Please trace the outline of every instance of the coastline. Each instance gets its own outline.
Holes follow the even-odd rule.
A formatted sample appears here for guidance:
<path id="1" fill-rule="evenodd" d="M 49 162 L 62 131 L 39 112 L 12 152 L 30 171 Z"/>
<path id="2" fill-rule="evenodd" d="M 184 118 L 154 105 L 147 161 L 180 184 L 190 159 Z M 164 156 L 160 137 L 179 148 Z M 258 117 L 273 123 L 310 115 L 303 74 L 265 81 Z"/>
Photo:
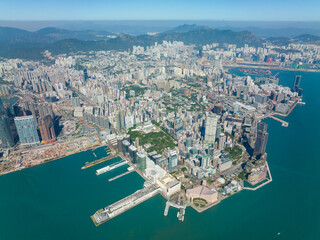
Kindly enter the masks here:
<path id="1" fill-rule="evenodd" d="M 104 144 L 105 145 L 93 146 L 92 146 L 88 148 L 82 149 L 72 152 L 69 153 L 71 154 L 67 154 L 53 158 L 46 159 L 41 162 L 37 164 L 30 165 L 16 168 L 16 169 L 8 171 L 2 172 L 0 172 L 0 177 L 4 175 L 18 171 L 19 171 L 30 168 L 44 164 L 57 160 L 73 155 L 81 152 L 85 152 L 90 150 L 94 150 L 101 147 L 108 146 Z"/>
<path id="2" fill-rule="evenodd" d="M 256 64 L 253 65 L 249 64 L 248 65 L 244 64 L 228 64 L 230 65 L 225 65 L 226 68 L 248 68 L 265 69 L 280 70 L 285 71 L 302 72 L 312 72 L 319 73 L 320 71 L 320 69 L 302 69 L 284 68 L 280 67 L 271 65 L 269 66 L 262 65 Z"/>
<path id="3" fill-rule="evenodd" d="M 262 181 L 257 183 L 256 186 L 257 184 L 259 185 L 253 188 L 245 187 L 244 186 L 238 191 L 233 193 L 229 196 L 221 196 L 223 195 L 219 194 L 220 199 L 217 201 L 201 209 L 200 209 L 196 207 L 191 203 L 189 206 L 193 208 L 193 209 L 199 213 L 201 213 L 213 207 L 218 205 L 226 199 L 227 199 L 233 196 L 234 195 L 239 193 L 244 190 L 256 191 L 257 190 L 272 182 L 272 177 L 269 166 L 267 160 L 266 163 L 268 171 L 269 179 L 265 182 L 261 184 L 260 184 L 263 180 Z M 243 184 L 244 180 L 243 182 L 242 180 L 242 186 Z"/>

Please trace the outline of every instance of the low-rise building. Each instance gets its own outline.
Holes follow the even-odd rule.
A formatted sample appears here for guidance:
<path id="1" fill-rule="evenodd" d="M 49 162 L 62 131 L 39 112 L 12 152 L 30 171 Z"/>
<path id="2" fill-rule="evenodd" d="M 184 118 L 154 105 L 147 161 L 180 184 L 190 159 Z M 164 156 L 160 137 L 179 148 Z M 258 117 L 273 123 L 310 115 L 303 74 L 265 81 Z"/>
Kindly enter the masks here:
<path id="1" fill-rule="evenodd" d="M 232 160 L 228 158 L 223 158 L 220 160 L 219 167 L 219 171 L 222 172 L 232 167 Z"/>
<path id="2" fill-rule="evenodd" d="M 187 199 L 191 202 L 196 198 L 201 198 L 205 200 L 210 204 L 218 201 L 218 193 L 215 188 L 210 189 L 206 186 L 204 184 L 199 186 L 198 186 L 191 189 L 187 189 L 186 193 Z"/>
<path id="3" fill-rule="evenodd" d="M 165 195 L 168 197 L 174 194 L 175 193 L 180 191 L 181 187 L 181 182 L 176 179 L 171 175 L 167 173 L 166 175 L 162 177 L 157 179 L 157 183 L 160 187 Z"/>

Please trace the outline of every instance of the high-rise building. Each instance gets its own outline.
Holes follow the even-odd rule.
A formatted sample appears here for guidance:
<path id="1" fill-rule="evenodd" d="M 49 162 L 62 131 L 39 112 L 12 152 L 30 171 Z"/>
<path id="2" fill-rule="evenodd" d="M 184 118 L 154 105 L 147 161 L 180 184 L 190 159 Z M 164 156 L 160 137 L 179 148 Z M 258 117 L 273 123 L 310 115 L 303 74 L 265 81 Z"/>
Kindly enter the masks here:
<path id="1" fill-rule="evenodd" d="M 25 145 L 32 146 L 39 144 L 40 144 L 39 137 L 37 131 L 36 124 L 34 119 L 33 116 L 21 116 L 23 117 L 18 117 L 14 118 L 14 120 L 17 130 L 21 145 Z"/>
<path id="2" fill-rule="evenodd" d="M 255 102 L 261 104 L 263 104 L 267 103 L 268 97 L 267 95 L 263 94 L 255 94 Z"/>
<path id="3" fill-rule="evenodd" d="M 123 153 L 123 146 L 122 141 L 124 140 L 123 137 L 124 136 L 117 136 L 117 145 L 118 151 L 119 153 Z"/>
<path id="4" fill-rule="evenodd" d="M 71 103 L 73 108 L 80 107 L 81 107 L 80 100 L 80 98 L 78 97 L 74 97 L 72 98 L 71 99 Z"/>
<path id="5" fill-rule="evenodd" d="M 71 100 L 72 106 L 73 108 L 77 107 L 81 107 L 80 100 L 80 98 L 78 97 L 72 97 Z"/>
<path id="6" fill-rule="evenodd" d="M 129 141 L 125 140 L 123 141 L 122 142 L 122 147 L 123 155 L 125 156 L 129 155 L 129 148 L 130 144 Z"/>
<path id="7" fill-rule="evenodd" d="M 24 103 L 24 107 L 25 115 L 31 115 L 31 113 L 36 120 L 36 117 L 35 104 L 31 102 L 25 101 Z"/>
<path id="8" fill-rule="evenodd" d="M 136 156 L 137 160 L 137 166 L 140 171 L 144 172 L 146 168 L 146 156 L 145 154 L 141 152 L 137 152 Z"/>
<path id="9" fill-rule="evenodd" d="M 205 121 L 205 137 L 204 139 L 207 144 L 214 144 L 216 136 L 217 126 L 218 120 L 218 116 L 215 114 L 209 113 Z"/>
<path id="10" fill-rule="evenodd" d="M 132 162 L 132 163 L 136 163 L 137 148 L 135 146 L 131 145 L 129 148 L 129 155 Z"/>
<path id="11" fill-rule="evenodd" d="M 124 113 L 121 109 L 116 115 L 116 129 L 119 131 L 123 130 L 125 127 L 125 118 Z"/>
<path id="12" fill-rule="evenodd" d="M 221 132 L 221 127 L 222 126 L 218 125 L 216 131 L 216 140 L 218 140 L 220 136 Z"/>
<path id="13" fill-rule="evenodd" d="M 265 123 L 261 123 L 259 127 L 259 129 L 257 133 L 257 136 L 256 140 L 253 154 L 257 156 L 261 155 L 265 153 L 268 137 L 267 128 L 267 124 Z"/>
<path id="14" fill-rule="evenodd" d="M 200 166 L 204 168 L 206 168 L 210 166 L 210 156 L 208 153 L 207 155 L 203 155 L 200 162 Z"/>
<path id="15" fill-rule="evenodd" d="M 171 151 L 169 152 L 168 163 L 168 170 L 171 172 L 177 169 L 178 165 L 178 160 L 176 151 Z"/>
<path id="16" fill-rule="evenodd" d="M 186 144 L 185 142 L 186 149 L 187 149 L 191 148 L 193 144 L 192 137 L 187 137 L 186 140 Z"/>
<path id="17" fill-rule="evenodd" d="M 56 139 L 56 133 L 55 135 L 54 124 L 51 115 L 47 115 L 39 120 L 39 127 L 42 140 L 42 142 L 48 142 L 48 141 Z"/>
<path id="18" fill-rule="evenodd" d="M 83 72 L 83 85 L 85 85 L 89 77 L 88 76 L 87 69 L 84 69 Z"/>
<path id="19" fill-rule="evenodd" d="M 219 105 L 215 105 L 213 109 L 213 112 L 219 115 L 222 113 L 223 106 L 221 105 L 223 104 L 217 104 Z"/>
<path id="20" fill-rule="evenodd" d="M 125 128 L 125 116 L 123 111 L 121 109 L 120 114 L 120 120 L 121 130 Z"/>
<path id="21" fill-rule="evenodd" d="M 218 147 L 219 150 L 223 150 L 225 146 L 226 138 L 225 134 L 224 133 L 220 133 Z"/>
<path id="22" fill-rule="evenodd" d="M 52 118 L 54 118 L 54 114 L 52 108 L 52 106 L 50 105 L 45 104 L 42 104 L 38 105 L 39 114 L 40 118 L 43 118 L 48 115 L 51 115 Z"/>
<path id="23" fill-rule="evenodd" d="M 8 118 L 6 110 L 5 111 L 1 98 L 0 101 L 0 138 L 2 143 L 2 147 L 11 147 L 15 144 L 13 136 L 11 131 L 9 118 Z"/>

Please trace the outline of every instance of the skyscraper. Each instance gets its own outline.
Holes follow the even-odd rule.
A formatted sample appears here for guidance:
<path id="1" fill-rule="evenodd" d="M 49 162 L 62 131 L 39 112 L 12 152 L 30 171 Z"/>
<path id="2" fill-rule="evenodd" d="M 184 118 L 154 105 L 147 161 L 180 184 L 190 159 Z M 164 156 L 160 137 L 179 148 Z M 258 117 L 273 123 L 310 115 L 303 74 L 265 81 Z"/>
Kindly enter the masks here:
<path id="1" fill-rule="evenodd" d="M 221 132 L 221 127 L 219 124 L 216 129 L 216 140 L 218 140 L 220 136 Z"/>
<path id="2" fill-rule="evenodd" d="M 116 118 L 116 129 L 119 131 L 123 130 L 125 127 L 125 119 L 124 112 L 121 110 L 117 113 Z"/>
<path id="3" fill-rule="evenodd" d="M 203 155 L 200 161 L 200 166 L 204 168 L 205 168 L 209 167 L 211 163 L 210 162 L 210 155 L 208 154 L 204 155 Z"/>
<path id="4" fill-rule="evenodd" d="M 73 108 L 77 107 L 81 107 L 80 100 L 80 98 L 78 97 L 72 97 L 71 100 L 72 106 Z"/>
<path id="5" fill-rule="evenodd" d="M 259 127 L 259 129 L 257 133 L 257 136 L 254 149 L 254 155 L 259 156 L 265 153 L 268 137 L 267 128 L 267 124 L 265 123 L 261 123 Z"/>
<path id="6" fill-rule="evenodd" d="M 2 147 L 10 147 L 14 146 L 14 139 L 10 129 L 10 122 L 8 117 L 6 111 L 3 106 L 2 100 L 0 98 L 0 138 L 2 143 Z"/>
<path id="7" fill-rule="evenodd" d="M 209 113 L 205 121 L 205 142 L 208 144 L 214 144 L 216 138 L 217 124 L 218 120 L 218 116 L 215 114 Z"/>
<path id="8" fill-rule="evenodd" d="M 177 169 L 178 166 L 178 162 L 177 153 L 176 151 L 171 151 L 169 152 L 168 163 L 168 170 L 171 172 Z"/>
<path id="9" fill-rule="evenodd" d="M 88 79 L 88 76 L 87 69 L 84 69 L 83 72 L 83 85 L 85 85 Z"/>
<path id="10" fill-rule="evenodd" d="M 122 141 L 124 140 L 123 136 L 117 136 L 117 145 L 118 151 L 119 153 L 123 153 L 123 148 Z"/>
<path id="11" fill-rule="evenodd" d="M 39 128 L 42 140 L 42 142 L 47 142 L 51 140 L 56 139 L 56 135 L 55 133 L 53 121 L 51 115 L 48 115 L 40 119 L 39 120 Z"/>
<path id="12" fill-rule="evenodd" d="M 21 145 L 33 146 L 39 144 L 40 144 L 39 137 L 37 131 L 36 124 L 34 119 L 33 116 L 21 116 L 23 117 L 18 117 L 14 118 L 14 120 L 17 130 Z"/>
<path id="13" fill-rule="evenodd" d="M 24 107 L 25 115 L 31 115 L 31 113 L 36 120 L 36 117 L 35 104 L 31 102 L 25 101 L 24 103 Z"/>
<path id="14" fill-rule="evenodd" d="M 46 104 L 41 104 L 39 105 L 38 106 L 39 114 L 40 118 L 43 118 L 48 115 L 51 115 L 52 119 L 54 116 L 53 111 L 52 108 L 51 104 L 50 106 Z"/>
<path id="15" fill-rule="evenodd" d="M 125 128 L 125 116 L 123 110 L 121 110 L 120 113 L 120 120 L 121 130 Z"/>
<path id="16" fill-rule="evenodd" d="M 224 133 L 220 133 L 219 138 L 218 148 L 219 150 L 223 150 L 225 148 L 226 136 Z"/>
<path id="17" fill-rule="evenodd" d="M 137 162 L 137 166 L 140 171 L 144 172 L 146 168 L 146 156 L 145 154 L 141 152 L 137 152 L 136 156 Z"/>
<path id="18" fill-rule="evenodd" d="M 130 158 L 132 162 L 132 163 L 136 163 L 137 148 L 135 146 L 131 145 L 129 148 L 129 152 Z"/>

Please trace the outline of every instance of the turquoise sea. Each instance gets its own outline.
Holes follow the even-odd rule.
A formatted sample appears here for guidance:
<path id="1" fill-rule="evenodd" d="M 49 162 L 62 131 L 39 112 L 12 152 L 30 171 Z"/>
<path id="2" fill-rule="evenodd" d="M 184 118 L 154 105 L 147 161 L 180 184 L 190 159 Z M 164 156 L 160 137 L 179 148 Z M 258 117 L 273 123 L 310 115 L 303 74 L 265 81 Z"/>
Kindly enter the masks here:
<path id="1" fill-rule="evenodd" d="M 288 128 L 282 127 L 280 123 L 270 119 L 266 121 L 268 123 L 269 139 L 267 147 L 269 164 L 274 182 L 256 191 L 243 191 L 227 199 L 217 206 L 203 213 L 199 214 L 189 207 L 186 212 L 185 221 L 180 223 L 176 216 L 176 210 L 171 208 L 167 217 L 163 216 L 166 201 L 159 195 L 96 228 L 89 217 L 96 211 L 134 192 L 142 187 L 143 179 L 135 172 L 109 183 L 108 179 L 126 171 L 126 166 L 96 177 L 95 170 L 112 163 L 116 159 L 85 170 L 79 169 L 87 162 L 95 159 L 91 150 L 38 166 L 2 176 L 0 176 L 0 240 L 17 240 L 26 239 L 39 240 L 138 239 L 172 239 L 176 240 L 201 239 L 242 239 L 265 240 L 276 239 L 299 240 L 320 240 L 320 159 L 319 155 L 320 147 L 319 141 L 320 131 L 320 73 L 300 73 L 302 77 L 301 86 L 304 90 L 304 100 L 307 105 L 296 107 L 286 120 L 290 122 Z M 278 76 L 282 85 L 292 86 L 294 77 L 298 72 L 280 71 Z M 106 155 L 104 147 L 94 151 L 99 158 Z M 239 72 L 235 68 L 232 72 Z"/>

